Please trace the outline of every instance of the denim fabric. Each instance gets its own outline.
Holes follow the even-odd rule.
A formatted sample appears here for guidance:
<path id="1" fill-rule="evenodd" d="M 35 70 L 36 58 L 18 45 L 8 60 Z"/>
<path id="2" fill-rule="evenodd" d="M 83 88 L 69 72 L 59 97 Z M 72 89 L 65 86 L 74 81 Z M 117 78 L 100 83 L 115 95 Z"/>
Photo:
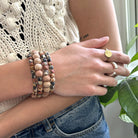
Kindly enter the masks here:
<path id="1" fill-rule="evenodd" d="M 106 122 L 104 118 L 103 112 L 97 96 L 93 96 L 91 97 L 85 97 L 76 103 L 70 106 L 64 110 L 56 114 L 51 117 L 40 122 L 12 136 L 12 138 L 110 138 L 109 134 L 109 130 Z"/>

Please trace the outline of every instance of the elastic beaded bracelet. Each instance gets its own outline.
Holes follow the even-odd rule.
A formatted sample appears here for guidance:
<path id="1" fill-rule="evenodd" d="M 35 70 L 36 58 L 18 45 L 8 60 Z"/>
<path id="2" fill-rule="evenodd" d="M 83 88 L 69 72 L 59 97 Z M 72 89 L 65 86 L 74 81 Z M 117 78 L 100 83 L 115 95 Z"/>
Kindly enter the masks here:
<path id="1" fill-rule="evenodd" d="M 35 73 L 34 61 L 31 53 L 29 53 L 27 57 L 29 61 L 30 68 L 32 76 L 33 88 L 32 98 L 35 98 L 37 94 L 37 79 Z"/>
<path id="2" fill-rule="evenodd" d="M 52 62 L 51 63 L 51 58 L 48 52 L 46 52 L 45 55 L 47 58 L 48 63 L 49 67 L 50 77 L 51 77 L 50 84 L 51 82 L 50 89 L 51 94 L 52 93 L 54 89 L 55 85 L 55 76 L 54 72 L 55 74 L 54 69 Z"/>
<path id="3" fill-rule="evenodd" d="M 45 52 L 41 52 L 41 55 L 40 53 L 43 67 L 43 73 L 44 71 L 43 76 L 43 97 L 45 97 L 49 95 L 50 93 L 50 79 L 49 72 L 48 67 L 49 69 L 48 64 L 45 54 L 43 53 Z"/>

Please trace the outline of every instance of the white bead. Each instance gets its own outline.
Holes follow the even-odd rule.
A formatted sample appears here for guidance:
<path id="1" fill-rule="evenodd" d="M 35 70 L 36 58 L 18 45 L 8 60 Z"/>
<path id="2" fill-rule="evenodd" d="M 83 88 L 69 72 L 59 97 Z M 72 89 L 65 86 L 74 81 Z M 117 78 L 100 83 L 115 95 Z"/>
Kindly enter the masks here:
<path id="1" fill-rule="evenodd" d="M 55 18 L 54 21 L 55 25 L 60 29 L 62 29 L 64 26 L 65 25 L 64 18 L 60 17 L 59 18 Z"/>
<path id="2" fill-rule="evenodd" d="M 45 4 L 45 9 L 47 15 L 49 15 L 47 16 L 51 18 L 52 17 L 55 15 L 55 7 L 53 6 L 46 6 Z"/>
<path id="3" fill-rule="evenodd" d="M 57 10 L 61 10 L 64 6 L 65 2 L 64 4 L 64 0 L 57 0 L 55 3 L 56 8 Z"/>
<path id="4" fill-rule="evenodd" d="M 14 62 L 18 59 L 16 53 L 10 53 L 7 57 L 8 62 Z"/>
<path id="5" fill-rule="evenodd" d="M 19 2 L 16 2 L 12 3 L 12 5 L 10 7 L 15 16 L 20 15 L 22 8 L 21 7 L 21 3 Z"/>
<path id="6" fill-rule="evenodd" d="M 8 10 L 9 6 L 8 0 L 1 0 L 0 3 L 0 9 L 3 11 Z"/>
<path id="7" fill-rule="evenodd" d="M 61 48 L 63 48 L 67 46 L 66 42 L 62 42 L 60 45 Z"/>
<path id="8" fill-rule="evenodd" d="M 8 17 L 5 21 L 6 26 L 7 24 L 8 29 L 12 31 L 12 30 L 16 28 L 17 26 L 15 22 L 16 22 L 16 18 L 9 17 L 9 19 Z"/>

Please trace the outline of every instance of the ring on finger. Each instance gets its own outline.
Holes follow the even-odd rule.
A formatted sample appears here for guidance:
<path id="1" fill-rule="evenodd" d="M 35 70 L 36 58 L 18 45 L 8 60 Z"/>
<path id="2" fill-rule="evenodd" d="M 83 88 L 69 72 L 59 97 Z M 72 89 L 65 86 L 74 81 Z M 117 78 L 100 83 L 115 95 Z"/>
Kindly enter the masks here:
<path id="1" fill-rule="evenodd" d="M 118 74 L 115 72 L 115 71 L 109 76 L 114 77 Z"/>
<path id="2" fill-rule="evenodd" d="M 105 53 L 104 51 L 104 55 L 108 58 L 112 57 L 112 52 L 108 49 L 106 47 Z"/>
<path id="3" fill-rule="evenodd" d="M 112 65 L 114 69 L 118 69 L 118 66 L 116 62 L 111 62 Z"/>

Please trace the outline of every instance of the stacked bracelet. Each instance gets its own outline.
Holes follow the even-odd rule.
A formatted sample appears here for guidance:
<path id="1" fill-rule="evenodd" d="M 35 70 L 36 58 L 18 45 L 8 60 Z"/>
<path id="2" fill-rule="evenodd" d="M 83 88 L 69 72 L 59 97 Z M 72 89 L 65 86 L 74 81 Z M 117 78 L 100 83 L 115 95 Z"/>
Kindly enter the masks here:
<path id="1" fill-rule="evenodd" d="M 29 59 L 29 63 L 32 76 L 33 85 L 33 89 L 32 98 L 38 98 L 45 97 L 52 93 L 54 89 L 55 83 L 55 79 L 54 68 L 52 64 L 50 56 L 48 52 L 44 52 L 32 51 L 32 52 L 28 54 L 27 58 Z"/>

